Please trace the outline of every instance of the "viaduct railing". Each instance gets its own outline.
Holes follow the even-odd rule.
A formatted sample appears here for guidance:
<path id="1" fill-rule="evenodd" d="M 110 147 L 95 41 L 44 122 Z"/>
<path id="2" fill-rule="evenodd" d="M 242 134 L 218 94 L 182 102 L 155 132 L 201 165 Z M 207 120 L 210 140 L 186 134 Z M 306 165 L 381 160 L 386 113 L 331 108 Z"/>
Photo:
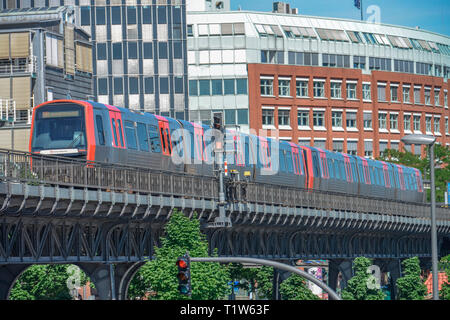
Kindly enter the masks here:
<path id="1" fill-rule="evenodd" d="M 177 173 L 130 166 L 109 164 L 69 158 L 34 154 L 0 149 L 0 180 L 36 185 L 44 184 L 121 192 L 145 194 L 160 194 L 178 197 L 218 200 L 218 180 L 214 177 L 192 175 L 183 173 Z M 267 184 L 259 184 L 242 181 L 231 183 L 233 198 L 228 201 L 255 203 L 291 207 L 302 207 L 326 210 L 336 210 L 394 215 L 419 218 L 428 218 L 430 214 L 430 205 L 421 203 L 411 203 L 333 193 L 305 190 Z M 450 220 L 450 209 L 437 207 L 437 220 Z"/>

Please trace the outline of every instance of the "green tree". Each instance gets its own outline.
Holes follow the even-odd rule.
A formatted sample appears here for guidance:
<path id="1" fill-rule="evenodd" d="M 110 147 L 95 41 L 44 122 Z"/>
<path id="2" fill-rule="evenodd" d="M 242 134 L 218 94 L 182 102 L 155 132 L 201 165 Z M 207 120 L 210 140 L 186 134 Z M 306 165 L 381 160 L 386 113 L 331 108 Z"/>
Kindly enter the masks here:
<path id="1" fill-rule="evenodd" d="M 295 274 L 291 274 L 286 280 L 281 283 L 280 288 L 280 292 L 283 300 L 319 300 L 319 297 L 312 293 L 312 291 L 307 287 L 305 279 L 299 275 Z"/>
<path id="2" fill-rule="evenodd" d="M 161 300 L 185 299 L 206 300 L 216 300 L 225 297 L 229 292 L 228 282 L 230 278 L 229 272 L 227 267 L 218 263 L 191 262 L 191 275 L 192 297 L 181 295 L 178 291 L 178 281 L 176 277 L 177 271 L 176 258 L 183 255 L 188 251 L 191 257 L 204 257 L 208 256 L 208 243 L 206 240 L 205 235 L 201 233 L 199 221 L 195 217 L 191 220 L 183 215 L 180 211 L 175 210 L 165 228 L 165 235 L 161 240 L 161 247 L 155 247 L 155 259 L 147 262 L 138 272 L 130 285 L 129 294 L 131 298 L 142 297 L 148 292 L 151 292 L 150 298 Z"/>
<path id="3" fill-rule="evenodd" d="M 424 282 L 420 276 L 421 272 L 419 261 L 418 257 L 411 257 L 413 258 L 405 259 L 402 263 L 403 268 L 402 272 L 404 276 L 396 280 L 398 291 L 398 300 L 423 300 L 427 292 L 427 288 L 424 283 Z"/>
<path id="4" fill-rule="evenodd" d="M 347 286 L 342 292 L 342 298 L 345 300 L 384 300 L 384 293 L 378 288 L 374 288 L 371 274 L 367 272 L 369 267 L 372 265 L 372 261 L 365 257 L 358 257 L 353 261 L 354 276 L 348 281 Z"/>
<path id="5" fill-rule="evenodd" d="M 238 263 L 233 263 L 228 265 L 230 276 L 232 281 L 239 281 L 238 288 L 246 290 L 249 294 L 251 291 L 254 295 L 256 291 L 257 281 L 258 268 L 245 268 L 242 264 Z"/>
<path id="6" fill-rule="evenodd" d="M 256 279 L 258 291 L 258 297 L 261 298 L 272 299 L 273 281 L 274 271 L 273 267 L 266 266 L 262 266 L 262 267 L 257 269 Z"/>
<path id="7" fill-rule="evenodd" d="M 67 271 L 69 265 L 53 264 L 51 265 L 32 265 L 19 277 L 12 289 L 10 295 L 10 300 L 71 300 L 72 297 L 67 286 L 67 280 L 70 276 Z M 81 286 L 85 285 L 88 279 L 84 273 L 80 271 L 80 284 Z"/>
<path id="8" fill-rule="evenodd" d="M 445 272 L 447 276 L 447 282 L 443 283 L 440 291 L 440 299 L 443 300 L 450 300 L 450 254 L 446 256 L 441 258 L 440 263 L 440 269 L 445 271 Z"/>
<path id="9" fill-rule="evenodd" d="M 435 145 L 435 175 L 436 197 L 436 202 L 444 202 L 444 194 L 446 190 L 446 183 L 450 181 L 450 148 L 436 144 Z M 430 164 L 428 156 L 422 159 L 417 155 L 415 155 L 408 151 L 402 152 L 390 149 L 386 149 L 377 159 L 393 163 L 401 164 L 419 169 L 424 175 L 424 179 L 430 180 Z M 428 199 L 430 199 L 430 190 L 427 190 Z M 428 147 L 426 151 L 428 155 Z"/>

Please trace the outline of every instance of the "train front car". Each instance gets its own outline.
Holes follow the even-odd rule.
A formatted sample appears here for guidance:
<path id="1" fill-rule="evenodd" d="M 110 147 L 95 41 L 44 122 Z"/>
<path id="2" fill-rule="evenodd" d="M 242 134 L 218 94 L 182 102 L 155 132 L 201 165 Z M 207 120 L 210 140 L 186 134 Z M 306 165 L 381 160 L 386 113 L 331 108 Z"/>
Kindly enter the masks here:
<path id="1" fill-rule="evenodd" d="M 95 143 L 93 117 L 93 107 L 89 102 L 73 100 L 54 100 L 36 106 L 33 111 L 32 125 L 30 135 L 30 143 L 29 147 L 31 153 L 46 155 L 55 155 L 78 158 L 89 160 L 95 160 Z"/>

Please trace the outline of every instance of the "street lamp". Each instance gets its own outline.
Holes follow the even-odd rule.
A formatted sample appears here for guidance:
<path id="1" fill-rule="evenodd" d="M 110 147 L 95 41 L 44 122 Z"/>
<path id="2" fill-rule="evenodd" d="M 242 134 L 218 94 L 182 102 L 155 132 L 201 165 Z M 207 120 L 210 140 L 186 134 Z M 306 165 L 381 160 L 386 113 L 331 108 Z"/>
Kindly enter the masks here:
<path id="1" fill-rule="evenodd" d="M 431 192 L 431 233 L 432 255 L 432 278 L 433 296 L 433 300 L 439 300 L 438 273 L 438 266 L 437 243 L 437 237 L 435 209 L 436 209 L 435 190 L 434 160 L 434 146 L 436 139 L 434 136 L 418 134 L 410 134 L 412 135 L 407 135 L 401 138 L 401 141 L 406 144 L 425 145 L 430 145 L 430 176 L 431 180 L 430 184 Z"/>

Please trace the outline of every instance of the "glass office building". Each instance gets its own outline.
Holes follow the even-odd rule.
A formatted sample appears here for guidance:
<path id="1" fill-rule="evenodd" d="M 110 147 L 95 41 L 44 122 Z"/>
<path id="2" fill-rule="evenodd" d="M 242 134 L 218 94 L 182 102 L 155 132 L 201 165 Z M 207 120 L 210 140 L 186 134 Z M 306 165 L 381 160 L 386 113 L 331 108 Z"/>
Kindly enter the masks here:
<path id="1" fill-rule="evenodd" d="M 93 54 L 93 93 L 98 102 L 184 119 L 188 118 L 186 24 L 186 7 L 185 0 L 43 0 L 16 1 L 0 0 L 0 4 L 3 9 L 73 6 L 76 13 L 76 24 L 92 36 Z"/>

